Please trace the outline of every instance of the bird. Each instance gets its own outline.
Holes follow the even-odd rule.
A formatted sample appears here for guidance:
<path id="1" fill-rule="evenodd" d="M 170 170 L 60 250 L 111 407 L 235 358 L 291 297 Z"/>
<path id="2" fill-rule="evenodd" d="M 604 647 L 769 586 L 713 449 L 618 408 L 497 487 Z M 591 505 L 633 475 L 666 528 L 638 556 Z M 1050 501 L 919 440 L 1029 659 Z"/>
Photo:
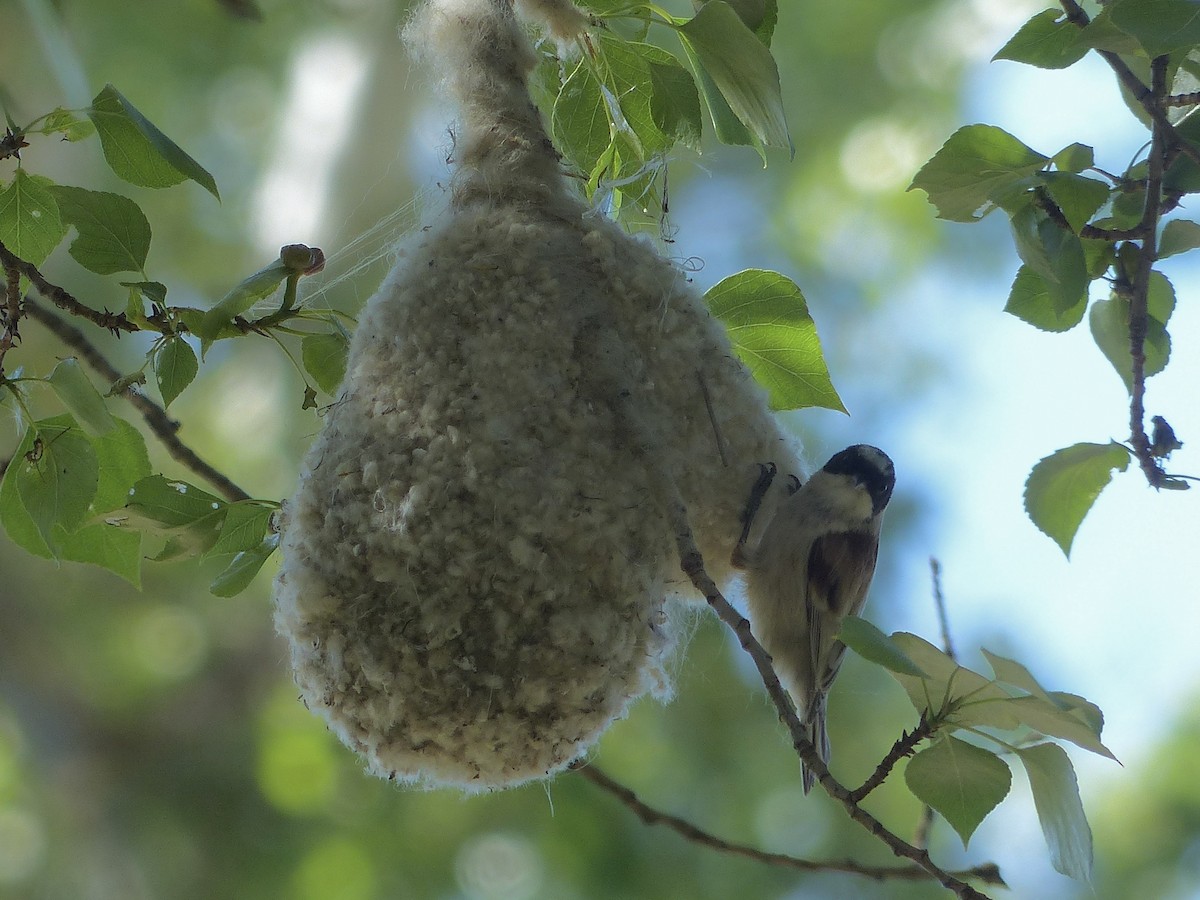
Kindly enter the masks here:
<path id="1" fill-rule="evenodd" d="M 847 648 L 835 637 L 845 616 L 862 612 L 875 569 L 883 515 L 896 485 L 894 465 L 885 452 L 867 444 L 857 444 L 838 452 L 815 474 L 781 502 L 754 547 L 747 546 L 753 515 L 774 474 L 774 466 L 764 466 L 744 515 L 742 538 L 734 552 L 734 564 L 746 569 L 745 588 L 753 633 L 771 656 L 776 671 L 791 694 L 808 737 L 823 761 L 828 761 L 830 748 L 826 727 L 826 700 Z M 804 765 L 802 773 L 804 792 L 810 792 L 816 776 Z"/>

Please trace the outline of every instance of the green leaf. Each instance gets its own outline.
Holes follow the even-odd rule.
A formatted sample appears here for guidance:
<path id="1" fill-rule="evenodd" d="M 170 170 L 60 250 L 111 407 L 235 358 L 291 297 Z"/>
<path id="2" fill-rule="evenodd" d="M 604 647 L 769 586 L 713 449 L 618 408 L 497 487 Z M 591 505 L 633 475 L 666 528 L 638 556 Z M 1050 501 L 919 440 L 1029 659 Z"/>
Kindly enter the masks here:
<path id="1" fill-rule="evenodd" d="M 965 848 L 974 831 L 982 821 L 1007 795 L 1011 786 L 1011 772 L 1008 766 L 989 751 L 952 737 L 946 737 L 916 754 L 905 769 L 905 780 L 913 794 L 944 817 L 959 835 Z"/>
<path id="2" fill-rule="evenodd" d="M 1017 273 L 1004 310 L 1043 331 L 1054 332 L 1064 332 L 1078 325 L 1082 320 L 1087 308 L 1087 295 L 1084 291 L 1073 306 L 1060 310 L 1043 277 L 1026 265 L 1022 265 Z"/>
<path id="3" fill-rule="evenodd" d="M 173 527 L 185 526 L 211 516 L 225 508 L 227 504 L 210 494 L 186 482 L 168 479 L 161 475 L 152 475 L 136 482 L 130 490 L 127 499 L 126 510 L 154 525 Z"/>
<path id="4" fill-rule="evenodd" d="M 1111 6 L 1106 5 L 1094 16 L 1086 27 L 1082 29 L 1082 40 L 1090 47 L 1124 55 L 1133 55 L 1143 51 L 1137 40 L 1120 29 L 1113 23 L 1111 15 Z"/>
<path id="5" fill-rule="evenodd" d="M 1130 341 L 1130 303 L 1124 297 L 1115 294 L 1092 303 L 1089 315 L 1089 322 L 1094 341 L 1108 359 L 1131 393 L 1133 381 L 1133 366 Z M 1143 348 L 1145 356 L 1144 374 L 1148 378 L 1164 370 L 1169 359 L 1171 345 L 1165 324 L 1152 316 L 1147 318 L 1147 329 Z"/>
<path id="6" fill-rule="evenodd" d="M 910 658 L 898 644 L 868 621 L 857 616 L 849 615 L 844 618 L 841 624 L 837 639 L 866 659 L 892 671 L 917 677 L 929 677 L 926 673 Z"/>
<path id="7" fill-rule="evenodd" d="M 281 258 L 277 260 L 243 280 L 226 294 L 218 303 L 196 320 L 184 317 L 184 310 L 178 311 L 190 330 L 202 339 L 202 350 L 214 340 L 224 336 L 224 331 L 234 317 L 246 312 L 258 302 L 274 294 L 281 284 L 293 272 Z"/>
<path id="8" fill-rule="evenodd" d="M 47 180 L 30 176 L 21 168 L 14 173 L 12 182 L 0 194 L 0 241 L 15 255 L 34 265 L 40 265 L 58 245 L 66 234 L 67 226 L 63 223 L 52 190 L 53 184 Z"/>
<path id="9" fill-rule="evenodd" d="M 332 395 L 336 393 L 344 377 L 349 346 L 348 338 L 340 332 L 307 335 L 301 342 L 303 366 L 308 373 L 325 393 Z"/>
<path id="10" fill-rule="evenodd" d="M 1158 271 L 1152 271 L 1149 279 L 1147 299 L 1147 311 L 1150 318 L 1166 327 L 1175 308 L 1176 297 L 1172 284 L 1164 274 Z"/>
<path id="11" fill-rule="evenodd" d="M 76 359 L 68 358 L 59 362 L 47 379 L 59 398 L 87 433 L 94 436 L 104 434 L 114 428 L 116 421 L 109 411 L 103 398 L 83 372 Z"/>
<path id="12" fill-rule="evenodd" d="M 28 428 L 17 447 L 0 483 L 0 521 L 13 543 L 35 556 L 49 559 L 55 556 L 27 510 L 21 498 L 17 484 L 20 477 L 18 472 L 22 458 L 32 451 L 36 433 L 34 428 Z"/>
<path id="13" fill-rule="evenodd" d="M 269 535 L 258 547 L 238 553 L 227 569 L 218 576 L 210 585 L 210 592 L 221 597 L 231 597 L 239 593 L 248 586 L 270 556 L 278 548 L 279 535 Z"/>
<path id="14" fill-rule="evenodd" d="M 1012 60 L 1047 69 L 1059 69 L 1071 66 L 1086 54 L 1089 48 L 1082 38 L 1080 29 L 1066 19 L 1061 10 L 1049 9 L 1037 14 L 1027 21 L 993 58 Z"/>
<path id="15" fill-rule="evenodd" d="M 647 63 L 652 89 L 650 112 L 658 129 L 672 139 L 696 150 L 700 150 L 702 133 L 702 112 L 699 94 L 695 80 L 673 55 L 651 44 L 630 44 L 640 52 Z"/>
<path id="16" fill-rule="evenodd" d="M 167 339 L 154 355 L 153 364 L 156 379 L 163 398 L 164 407 L 168 407 L 192 381 L 198 372 L 198 362 L 194 351 L 182 337 L 174 336 Z"/>
<path id="17" fill-rule="evenodd" d="M 1025 264 L 1039 275 L 1058 315 L 1067 319 L 1082 299 L 1085 303 L 1089 279 L 1083 246 L 1079 238 L 1048 219 L 1041 211 L 1025 205 L 1011 216 L 1011 225 L 1018 253 Z"/>
<path id="18" fill-rule="evenodd" d="M 1042 734 L 1067 740 L 1082 748 L 1115 761 L 1116 757 L 1100 741 L 1091 724 L 1072 711 L 1061 708 L 1052 698 L 1046 697 L 1027 696 L 1014 698 L 1009 702 L 1008 711 L 1017 716 L 1021 724 Z"/>
<path id="19" fill-rule="evenodd" d="M 98 460 L 90 441 L 70 416 L 63 415 L 37 422 L 31 426 L 37 433 L 29 451 L 10 462 L 10 468 L 16 467 L 16 485 L 21 501 L 47 547 L 58 556 L 58 541 L 53 537 L 56 525 L 70 533 L 79 527 L 96 493 L 98 481 Z"/>
<path id="20" fill-rule="evenodd" d="M 139 531 L 106 524 L 96 524 L 86 526 L 71 534 L 59 533 L 61 559 L 96 565 L 113 572 L 140 589 L 142 553 L 141 549 L 142 535 Z"/>
<path id="21" fill-rule="evenodd" d="M 694 54 L 736 116 L 755 138 L 765 146 L 783 147 L 794 153 L 786 123 L 777 66 L 768 49 L 724 0 L 709 0 L 692 19 L 676 26 L 683 42 Z"/>
<path id="22" fill-rule="evenodd" d="M 87 112 L 99 135 L 105 158 L 115 173 L 124 180 L 140 186 L 156 188 L 168 187 L 188 179 L 195 181 L 219 199 L 216 183 L 208 172 L 149 121 L 109 83 L 97 96 Z"/>
<path id="23" fill-rule="evenodd" d="M 92 135 L 95 131 L 94 127 L 90 121 L 79 118 L 76 112 L 59 107 L 48 114 L 37 131 L 44 134 L 61 134 L 66 141 L 76 142 Z"/>
<path id="24" fill-rule="evenodd" d="M 76 228 L 78 234 L 69 249 L 71 256 L 84 267 L 98 274 L 106 275 L 124 271 L 142 272 L 151 240 L 151 228 L 140 207 L 129 198 L 116 194 L 56 185 L 54 192 L 63 220 Z"/>
<path id="25" fill-rule="evenodd" d="M 618 127 L 625 131 L 639 147 L 639 163 L 654 154 L 668 149 L 672 142 L 659 128 L 651 111 L 651 105 L 654 88 L 649 66 L 640 49 L 641 45 L 633 45 L 621 39 L 601 34 L 600 45 L 602 50 L 601 61 L 604 72 L 604 82 L 612 98 L 618 105 L 623 123 L 617 122 Z"/>
<path id="26" fill-rule="evenodd" d="M 91 439 L 99 464 L 99 476 L 97 489 L 91 505 L 91 513 L 101 514 L 120 509 L 127 503 L 130 491 L 134 484 L 151 474 L 151 467 L 144 438 L 137 428 L 119 417 L 112 417 L 116 427 Z"/>
<path id="27" fill-rule="evenodd" d="M 1098 180 L 1066 172 L 1042 172 L 1039 176 L 1052 200 L 1058 205 L 1073 230 L 1076 234 L 1109 199 L 1110 191 L 1108 185 Z"/>
<path id="28" fill-rule="evenodd" d="M 121 285 L 132 289 L 136 291 L 147 300 L 161 306 L 165 304 L 168 287 L 160 282 L 152 281 L 141 281 L 139 282 L 120 282 Z"/>
<path id="29" fill-rule="evenodd" d="M 764 145 L 752 134 L 730 107 L 713 78 L 704 68 L 697 54 L 686 41 L 681 41 L 682 47 L 685 55 L 695 74 L 695 79 L 714 126 L 714 131 L 719 141 L 730 146 L 753 146 L 765 164 L 766 160 Z"/>
<path id="30" fill-rule="evenodd" d="M 954 221 L 971 222 L 983 217 L 980 213 L 1019 183 L 1044 167 L 1050 159 L 1033 150 L 1002 129 L 988 125 L 972 125 L 960 128 L 918 172 L 909 188 L 924 190 L 942 218 Z"/>
<path id="31" fill-rule="evenodd" d="M 263 505 L 260 501 L 248 500 L 229 504 L 219 536 L 215 544 L 209 550 L 207 554 L 213 556 L 249 550 L 259 547 L 267 537 L 268 528 L 275 508 Z"/>
<path id="32" fill-rule="evenodd" d="M 1009 684 L 1037 697 L 1046 700 L 1050 699 L 1048 694 L 1036 680 L 1024 665 L 1014 660 L 992 653 L 985 649 L 981 649 L 982 654 L 990 665 L 997 680 Z"/>
<path id="33" fill-rule="evenodd" d="M 1093 847 L 1092 836 L 1080 798 L 1075 773 L 1067 754 L 1059 747 L 1049 742 L 1016 751 L 1027 772 L 1035 804 L 1054 868 L 1061 873 L 1081 881 L 1090 882 L 1093 868 Z"/>
<path id="34" fill-rule="evenodd" d="M 747 269 L 722 280 L 704 295 L 711 312 L 725 324 L 736 352 L 758 381 L 767 388 L 772 409 L 789 409 L 816 406 L 846 412 L 832 385 L 816 331 L 799 286 L 781 274 L 761 269 Z"/>
<path id="35" fill-rule="evenodd" d="M 1080 143 L 1072 143 L 1055 155 L 1052 160 L 1057 169 L 1062 172 L 1079 173 L 1094 166 L 1094 149 L 1090 146 Z"/>
<path id="36" fill-rule="evenodd" d="M 1122 0 L 1113 5 L 1110 12 L 1112 22 L 1117 28 L 1135 38 L 1151 58 L 1200 44 L 1200 3 L 1195 0 Z"/>
<path id="37" fill-rule="evenodd" d="M 1080 443 L 1056 452 L 1035 465 L 1026 483 L 1024 497 L 1025 509 L 1035 525 L 1057 543 L 1067 557 L 1079 527 L 1102 490 L 1110 482 L 1113 470 L 1124 471 L 1129 463 L 1130 455 L 1128 449 L 1114 441 L 1107 444 Z"/>
<path id="38" fill-rule="evenodd" d="M 584 173 L 591 173 L 611 142 L 609 111 L 600 86 L 586 60 L 582 59 L 563 84 L 551 114 L 551 125 L 554 144 L 572 164 Z"/>
<path id="39" fill-rule="evenodd" d="M 1173 219 L 1164 226 L 1159 242 L 1158 255 L 1160 259 L 1176 255 L 1200 247 L 1200 223 L 1182 219 Z"/>
<path id="40" fill-rule="evenodd" d="M 988 723 L 1000 728 L 1015 729 L 1021 724 L 1015 716 L 1005 713 L 1003 706 L 1012 697 L 998 685 L 978 673 L 961 666 L 938 648 L 918 636 L 903 632 L 894 634 L 890 637 L 914 663 L 927 674 L 923 677 L 915 677 L 892 670 L 893 677 L 901 684 L 917 711 L 941 714 L 948 704 L 956 707 L 948 719 L 949 724 L 972 725 L 979 723 L 977 717 L 985 709 Z"/>

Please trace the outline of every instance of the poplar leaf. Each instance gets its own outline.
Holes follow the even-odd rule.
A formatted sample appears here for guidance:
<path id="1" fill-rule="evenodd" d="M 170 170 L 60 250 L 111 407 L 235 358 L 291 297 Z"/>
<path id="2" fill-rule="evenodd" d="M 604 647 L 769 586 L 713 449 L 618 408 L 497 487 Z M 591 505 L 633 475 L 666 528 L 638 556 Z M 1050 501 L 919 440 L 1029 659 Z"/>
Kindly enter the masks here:
<path id="1" fill-rule="evenodd" d="M 1035 465 L 1026 483 L 1024 497 L 1025 510 L 1035 525 L 1057 543 L 1067 557 L 1079 527 L 1102 490 L 1110 482 L 1113 470 L 1124 471 L 1129 464 L 1130 452 L 1120 444 L 1112 442 L 1106 444 L 1080 443 L 1056 452 Z"/>

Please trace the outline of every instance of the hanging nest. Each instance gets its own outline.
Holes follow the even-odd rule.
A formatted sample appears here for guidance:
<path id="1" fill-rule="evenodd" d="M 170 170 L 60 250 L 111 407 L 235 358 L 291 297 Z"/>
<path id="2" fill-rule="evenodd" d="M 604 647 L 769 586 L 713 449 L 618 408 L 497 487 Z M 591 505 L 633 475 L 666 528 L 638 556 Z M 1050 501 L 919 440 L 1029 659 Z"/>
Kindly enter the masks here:
<path id="1" fill-rule="evenodd" d="M 553 774 L 577 757 L 639 696 L 671 691 L 664 667 L 675 633 L 668 603 L 691 590 L 681 582 L 671 531 L 655 500 L 665 477 L 683 498 L 711 575 L 724 581 L 743 504 L 762 460 L 794 469 L 794 455 L 771 417 L 762 394 L 679 269 L 590 209 L 569 190 L 525 85 L 535 57 L 508 4 L 491 0 L 433 0 L 418 13 L 406 36 L 442 73 L 460 112 L 456 171 L 448 210 L 410 245 L 360 318 L 343 386 L 304 462 L 297 492 L 286 506 L 275 624 L 291 645 L 292 665 L 304 702 L 379 775 L 403 781 L 477 789 L 504 787 Z M 588 19 L 564 0 L 529 0 L 525 5 L 561 39 L 585 27 Z"/>

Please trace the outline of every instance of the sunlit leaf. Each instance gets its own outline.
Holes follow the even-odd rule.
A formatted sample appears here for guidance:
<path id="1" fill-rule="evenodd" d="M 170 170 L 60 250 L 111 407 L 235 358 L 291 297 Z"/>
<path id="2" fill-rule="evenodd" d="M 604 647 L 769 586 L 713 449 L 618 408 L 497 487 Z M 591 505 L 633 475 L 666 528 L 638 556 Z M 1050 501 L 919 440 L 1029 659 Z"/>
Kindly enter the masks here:
<path id="1" fill-rule="evenodd" d="M 91 122 L 78 116 L 76 112 L 59 107 L 46 116 L 37 131 L 44 134 L 61 134 L 64 139 L 70 142 L 77 142 L 95 133 L 95 129 Z"/>
<path id="2" fill-rule="evenodd" d="M 1075 773 L 1067 754 L 1057 745 L 1046 743 L 1016 750 L 1028 776 L 1035 804 L 1054 868 L 1063 874 L 1081 881 L 1090 882 L 1093 868 L 1093 845 L 1092 836 L 1080 798 Z"/>
<path id="3" fill-rule="evenodd" d="M 601 86 L 585 60 L 581 60 L 564 82 L 553 109 L 551 121 L 554 144 L 566 158 L 583 172 L 591 173 L 611 142 L 611 130 L 608 108 L 601 91 Z"/>
<path id="4" fill-rule="evenodd" d="M 140 207 L 128 198 L 117 194 L 56 185 L 54 192 L 63 220 L 76 228 L 77 236 L 69 248 L 70 255 L 85 268 L 102 275 L 125 271 L 142 272 L 151 240 L 151 228 Z"/>
<path id="5" fill-rule="evenodd" d="M 700 99 L 695 79 L 679 62 L 674 56 L 658 47 L 647 44 L 633 44 L 635 48 L 641 53 L 647 64 L 652 86 L 652 94 L 650 100 L 650 112 L 658 129 L 676 141 L 694 149 L 699 149 L 702 135 L 702 113 Z"/>
<path id="6" fill-rule="evenodd" d="M 1057 169 L 1062 172 L 1079 173 L 1094 166 L 1094 150 L 1091 146 L 1080 143 L 1072 143 L 1056 154 L 1052 160 Z"/>
<path id="7" fill-rule="evenodd" d="M 987 125 L 970 125 L 959 129 L 918 172 L 909 189 L 917 188 L 926 191 L 940 218 L 966 222 L 976 221 L 987 207 L 1017 183 L 1043 168 L 1049 160 L 998 127 Z"/>
<path id="8" fill-rule="evenodd" d="M 1115 294 L 1096 301 L 1090 306 L 1089 323 L 1093 339 L 1124 383 L 1128 391 L 1132 392 L 1133 382 L 1133 362 L 1130 332 L 1130 303 L 1125 297 Z M 1143 370 L 1145 377 L 1150 377 L 1164 370 L 1170 358 L 1171 342 L 1164 323 L 1148 315 L 1143 350 L 1145 359 Z"/>
<path id="9" fill-rule="evenodd" d="M 975 716 L 986 708 L 988 722 L 996 727 L 1014 729 L 1019 727 L 1019 719 L 1005 712 L 1004 704 L 1012 697 L 992 680 L 960 665 L 938 648 L 916 635 L 900 632 L 890 636 L 900 648 L 926 675 L 920 678 L 892 670 L 893 676 L 901 685 L 918 711 L 940 714 L 948 704 L 957 707 L 949 722 L 967 725 L 976 724 Z"/>
<path id="10" fill-rule="evenodd" d="M 772 409 L 788 409 L 817 406 L 845 412 L 845 408 L 832 385 L 813 321 L 799 287 L 780 273 L 758 269 L 748 269 L 723 279 L 704 295 L 711 312 L 726 325 L 736 352 L 760 383 L 767 388 Z"/>
<path id="11" fill-rule="evenodd" d="M 1044 172 L 1039 174 L 1048 194 L 1064 214 L 1073 231 L 1077 234 L 1107 201 L 1110 195 L 1110 190 L 1107 184 L 1092 178 L 1066 172 Z"/>
<path id="12" fill-rule="evenodd" d="M 1004 310 L 1043 331 L 1060 332 L 1069 330 L 1081 322 L 1087 310 L 1087 294 L 1083 291 L 1074 305 L 1064 309 L 1060 309 L 1044 278 L 1027 265 L 1022 265 L 1016 275 Z"/>
<path id="13" fill-rule="evenodd" d="M 1180 49 L 1200 44 L 1200 5 L 1194 0 L 1123 0 L 1113 4 L 1110 13 L 1113 24 L 1122 31 L 1137 39 L 1149 57 L 1153 58 Z"/>
<path id="14" fill-rule="evenodd" d="M 693 18 L 677 26 L 681 38 L 699 61 L 737 117 L 756 139 L 764 145 L 793 149 L 786 123 L 777 67 L 768 49 L 724 0 L 708 0 Z"/>
<path id="15" fill-rule="evenodd" d="M 1051 9 L 1037 14 L 1027 21 L 993 58 L 1016 61 L 1047 69 L 1059 69 L 1071 66 L 1085 55 L 1090 49 L 1081 37 L 1081 30 L 1067 19 L 1061 10 Z"/>
<path id="16" fill-rule="evenodd" d="M 1124 471 L 1129 464 L 1130 456 L 1128 449 L 1114 442 L 1106 444 L 1080 443 L 1058 451 L 1036 464 L 1026 482 L 1024 498 L 1025 508 L 1030 518 L 1037 527 L 1055 541 L 1068 557 L 1078 528 L 1104 487 L 1110 482 L 1113 471 Z"/>
<path id="17" fill-rule="evenodd" d="M 1200 223 L 1182 219 L 1173 219 L 1164 226 L 1159 243 L 1158 252 L 1159 258 L 1165 258 L 1200 247 Z"/>
<path id="18" fill-rule="evenodd" d="M 965 847 L 974 831 L 982 821 L 1007 795 L 1011 786 L 1011 772 L 1008 766 L 989 751 L 952 737 L 946 737 L 916 754 L 906 766 L 905 780 L 912 793 L 939 813 L 957 832 Z"/>

